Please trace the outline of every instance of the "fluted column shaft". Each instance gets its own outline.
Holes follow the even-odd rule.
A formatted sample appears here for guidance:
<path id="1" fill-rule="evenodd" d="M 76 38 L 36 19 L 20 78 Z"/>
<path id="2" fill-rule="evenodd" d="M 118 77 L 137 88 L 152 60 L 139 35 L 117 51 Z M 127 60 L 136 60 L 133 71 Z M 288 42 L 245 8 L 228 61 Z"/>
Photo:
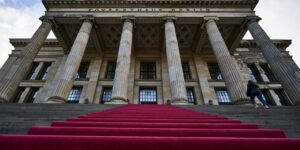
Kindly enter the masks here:
<path id="1" fill-rule="evenodd" d="M 206 18 L 207 22 L 206 23 L 206 27 L 210 42 L 215 55 L 223 77 L 231 100 L 234 104 L 238 104 L 247 103 L 247 98 L 245 94 L 246 93 L 246 89 L 242 82 L 242 80 L 239 72 L 236 67 L 227 47 L 223 39 L 215 21 L 218 18 Z"/>
<path id="2" fill-rule="evenodd" d="M 133 24 L 133 20 L 132 20 L 128 18 L 124 20 L 124 22 L 122 32 L 119 49 L 118 54 L 117 63 L 114 80 L 112 92 L 112 102 L 115 103 L 128 103 L 127 100 L 127 96 L 128 78 L 130 67 L 130 62 L 132 47 L 132 38 Z"/>
<path id="3" fill-rule="evenodd" d="M 165 21 L 165 32 L 166 46 L 166 50 L 168 66 L 170 86 L 171 91 L 172 103 L 177 104 L 175 103 L 181 104 L 188 103 L 187 98 L 185 82 L 182 67 L 179 49 L 178 43 L 176 35 L 175 26 L 173 20 L 174 19 L 168 18 Z"/>
<path id="4" fill-rule="evenodd" d="M 83 56 L 87 45 L 92 27 L 92 22 L 88 19 L 86 19 L 83 23 L 82 25 L 71 49 L 65 64 L 63 68 L 63 72 L 60 72 L 59 82 L 55 86 L 54 90 L 53 95 L 48 98 L 48 102 L 62 103 L 66 102 L 70 91 L 73 85 L 73 83 L 76 77 L 76 74 L 78 70 Z"/>
<path id="5" fill-rule="evenodd" d="M 13 96 L 17 89 L 19 84 L 26 74 L 27 72 L 30 68 L 34 59 L 38 53 L 43 44 L 52 28 L 52 24 L 49 19 L 43 18 L 43 22 L 34 34 L 31 39 L 29 44 L 22 48 L 20 59 L 19 57 L 16 62 L 18 64 L 14 65 L 18 68 L 14 68 L 9 69 L 8 73 L 1 79 L 0 84 L 1 82 L 0 89 L 0 102 L 7 102 L 11 100 L 12 100 Z"/>
<path id="6" fill-rule="evenodd" d="M 284 60 L 284 59 L 279 49 L 274 45 L 272 41 L 258 23 L 256 19 L 252 19 L 247 25 L 249 30 L 257 44 L 260 48 L 262 52 L 264 57 L 267 61 L 272 71 L 280 82 L 292 101 L 296 105 L 300 105 L 300 72 L 299 68 L 292 64 Z"/>

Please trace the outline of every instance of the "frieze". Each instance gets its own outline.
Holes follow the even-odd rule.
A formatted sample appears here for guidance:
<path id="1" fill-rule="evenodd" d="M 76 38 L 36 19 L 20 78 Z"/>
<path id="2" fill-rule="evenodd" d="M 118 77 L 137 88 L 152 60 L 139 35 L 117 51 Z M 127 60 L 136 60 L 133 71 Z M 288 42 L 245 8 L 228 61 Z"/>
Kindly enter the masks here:
<path id="1" fill-rule="evenodd" d="M 90 8 L 89 7 L 88 12 L 206 12 L 211 10 L 208 8 Z"/>

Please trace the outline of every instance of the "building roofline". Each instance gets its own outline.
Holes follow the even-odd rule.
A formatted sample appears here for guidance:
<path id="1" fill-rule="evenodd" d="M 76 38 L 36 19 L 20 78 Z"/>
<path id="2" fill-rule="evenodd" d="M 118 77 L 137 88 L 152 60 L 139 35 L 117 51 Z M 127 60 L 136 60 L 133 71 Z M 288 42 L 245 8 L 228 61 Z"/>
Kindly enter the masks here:
<path id="1" fill-rule="evenodd" d="M 24 46 L 30 42 L 30 39 L 24 38 L 11 38 L 10 41 L 11 44 L 16 47 L 19 46 Z M 285 48 L 289 47 L 292 42 L 292 40 L 286 39 L 275 39 L 271 41 L 278 47 Z M 239 46 L 237 47 L 257 47 L 257 45 L 255 41 L 250 39 L 246 39 L 241 41 Z M 56 40 L 58 39 L 48 39 L 44 42 L 44 46 L 60 46 L 58 41 Z"/>
<path id="2" fill-rule="evenodd" d="M 12 38 L 11 37 L 10 42 L 14 47 L 23 46 L 24 46 L 30 42 L 30 39 L 24 38 Z M 58 39 L 46 39 L 45 43 L 44 41 L 44 46 L 60 46 L 58 41 L 56 40 Z"/>
<path id="3" fill-rule="evenodd" d="M 285 49 L 291 45 L 292 41 L 293 40 L 287 39 L 272 39 L 273 43 L 278 47 L 284 48 Z M 257 45 L 255 41 L 251 39 L 245 39 L 241 41 L 239 47 L 257 47 Z"/>
<path id="4" fill-rule="evenodd" d="M 237 7 L 248 8 L 254 9 L 259 1 L 260 0 L 42 0 L 42 1 L 44 5 L 47 10 L 50 8 L 69 8 L 73 6 L 77 8 L 80 7 L 98 7 L 100 6 L 105 7 L 114 5 L 116 6 L 125 7 L 127 7 L 123 5 L 128 5 L 128 6 L 140 4 L 143 5 L 143 4 L 150 5 L 156 5 L 160 7 L 170 7 L 171 4 L 173 8 L 174 7 L 178 7 L 188 5 L 199 7 L 212 8 L 228 8 L 232 8 L 233 6 Z"/>

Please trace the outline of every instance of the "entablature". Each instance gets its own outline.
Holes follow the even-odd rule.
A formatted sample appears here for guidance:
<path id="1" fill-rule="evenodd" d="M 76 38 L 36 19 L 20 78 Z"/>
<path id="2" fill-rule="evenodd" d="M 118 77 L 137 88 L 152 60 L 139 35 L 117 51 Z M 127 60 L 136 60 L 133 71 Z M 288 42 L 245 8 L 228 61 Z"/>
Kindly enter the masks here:
<path id="1" fill-rule="evenodd" d="M 162 8 L 172 7 L 177 8 L 189 7 L 191 6 L 201 8 L 249 8 L 253 10 L 257 4 L 259 0 L 44 0 L 42 1 L 45 6 L 47 10 L 51 8 L 76 8 L 91 7 L 89 8 L 96 7 L 124 7 L 131 8 L 132 6 L 137 7 L 149 7 L 158 6 Z"/>
<path id="2" fill-rule="evenodd" d="M 20 38 L 12 38 L 11 40 L 10 38 L 10 43 L 15 47 L 19 47 L 26 46 L 30 41 L 30 39 Z M 44 43 L 43 45 L 47 47 L 59 47 L 60 45 L 56 39 L 47 39 Z"/>
<path id="3" fill-rule="evenodd" d="M 276 46 L 276 47 L 280 48 L 285 49 L 288 47 L 289 47 L 292 42 L 292 40 L 279 39 L 276 39 L 272 40 L 273 42 Z M 253 48 L 258 47 L 258 46 L 254 40 L 250 40 L 246 39 L 244 41 L 243 39 L 240 43 L 240 46 L 238 47 L 243 48 Z"/>
<path id="4" fill-rule="evenodd" d="M 282 39 L 275 39 L 271 41 L 278 47 L 285 48 L 289 47 L 292 42 L 292 40 Z M 255 47 L 257 48 L 258 46 L 255 41 L 250 39 L 246 39 L 241 41 L 238 47 L 241 48 L 246 48 Z M 30 41 L 30 39 L 10 39 L 11 44 L 14 46 L 26 46 Z M 53 46 L 51 45 L 59 46 L 59 41 L 58 43 L 57 39 L 48 39 L 44 42 L 44 46 Z"/>

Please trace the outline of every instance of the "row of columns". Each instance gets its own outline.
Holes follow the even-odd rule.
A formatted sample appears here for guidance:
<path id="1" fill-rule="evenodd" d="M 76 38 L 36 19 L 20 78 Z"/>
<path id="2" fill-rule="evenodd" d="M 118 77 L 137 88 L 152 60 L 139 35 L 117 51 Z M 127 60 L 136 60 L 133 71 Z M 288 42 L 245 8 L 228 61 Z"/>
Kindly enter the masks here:
<path id="1" fill-rule="evenodd" d="M 300 104 L 300 93 L 299 70 L 291 67 L 282 60 L 281 54 L 272 41 L 258 24 L 257 19 L 249 18 L 248 27 L 255 40 L 261 49 L 270 66 L 288 94 L 295 104 Z M 222 74 L 230 97 L 233 103 L 238 104 L 249 102 L 245 94 L 246 90 L 239 72 L 236 67 L 232 58 L 217 26 L 216 22 L 219 18 L 215 17 L 204 17 L 205 25 L 209 38 L 211 44 Z M 93 23 L 91 17 L 84 17 L 82 25 L 68 56 L 62 72 L 57 73 L 56 77 L 59 81 L 55 86 L 54 90 L 51 97 L 49 97 L 48 102 L 53 103 L 65 103 L 72 86 L 86 47 L 89 38 Z M 170 83 L 172 104 L 188 104 L 185 84 L 176 34 L 174 22 L 175 17 L 165 17 L 165 30 L 166 50 Z M 128 103 L 127 98 L 128 77 L 130 68 L 130 61 L 132 45 L 132 36 L 134 21 L 134 17 L 123 17 L 123 27 L 118 54 L 116 71 L 115 76 L 112 93 L 112 104 Z M 0 100 L 5 101 L 10 100 L 19 83 L 22 79 L 22 73 L 26 72 L 29 68 L 51 29 L 52 23 L 48 20 L 44 20 L 42 24 L 32 38 L 30 43 L 24 47 L 23 54 L 20 61 L 20 65 L 15 71 L 13 76 L 8 78 L 3 77 L 1 80 L 0 93 Z"/>
<path id="2" fill-rule="evenodd" d="M 3 75 L 0 81 L 1 85 L 0 86 L 0 103 L 3 102 L 7 102 L 13 99 L 15 93 L 21 81 L 24 77 L 24 75 L 30 68 L 32 64 L 34 59 L 41 48 L 48 35 L 51 30 L 53 24 L 52 24 L 50 20 L 44 17 L 41 18 L 42 22 L 42 23 L 32 37 L 29 43 L 29 44 L 22 48 L 21 55 L 21 56 L 16 59 L 14 63 L 18 65 L 12 65 L 5 75 Z"/>
<path id="3" fill-rule="evenodd" d="M 249 17 L 248 19 L 249 21 L 247 25 L 248 28 L 255 41 L 260 48 L 262 52 L 264 57 L 267 61 L 272 71 L 276 77 L 280 82 L 282 84 L 283 88 L 289 96 L 289 97 L 293 102 L 296 105 L 300 105 L 300 71 L 298 67 L 292 67 L 295 65 L 289 64 L 291 63 L 285 61 L 280 51 L 273 43 L 272 41 L 258 23 L 259 17 Z"/>

